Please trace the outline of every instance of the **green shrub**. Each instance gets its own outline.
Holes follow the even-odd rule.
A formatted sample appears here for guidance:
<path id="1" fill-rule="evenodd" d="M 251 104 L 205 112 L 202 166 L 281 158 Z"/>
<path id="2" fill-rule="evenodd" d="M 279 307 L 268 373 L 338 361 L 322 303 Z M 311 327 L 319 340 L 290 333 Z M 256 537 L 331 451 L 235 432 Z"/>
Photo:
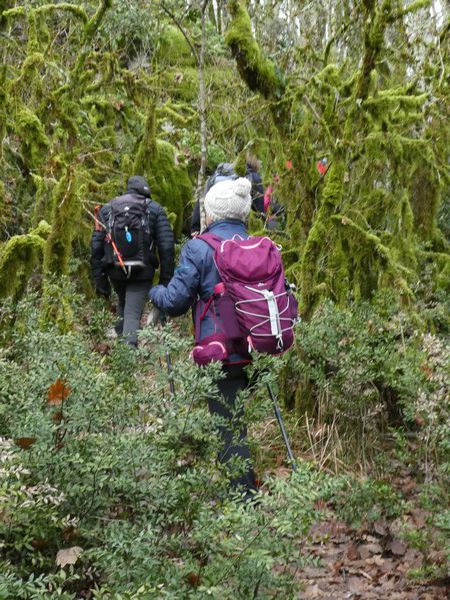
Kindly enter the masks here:
<path id="1" fill-rule="evenodd" d="M 26 298 L 16 307 L 21 316 L 10 343 L 0 356 L 0 382 L 2 483 L 0 489 L 0 536 L 3 541 L 0 565 L 0 598 L 77 598 L 90 591 L 95 598 L 252 598 L 257 587 L 260 598 L 292 597 L 299 588 L 287 569 L 284 575 L 275 565 L 290 565 L 294 569 L 308 560 L 296 550 L 293 538 L 305 534 L 316 515 L 312 505 L 318 497 L 319 482 L 326 479 L 304 464 L 292 481 L 266 481 L 271 494 L 262 496 L 259 510 L 247 509 L 229 495 L 226 476 L 216 462 L 218 443 L 205 401 L 214 391 L 219 369 L 217 364 L 201 370 L 194 366 L 187 354 L 191 342 L 170 326 L 162 330 L 144 330 L 139 351 L 114 343 L 104 356 L 90 350 L 100 333 L 96 330 L 92 338 L 78 329 L 64 334 L 53 328 L 39 329 L 39 303 Z M 170 394 L 164 361 L 164 348 L 172 353 L 175 396 Z M 74 564 L 62 565 L 58 552 L 76 548 Z M 248 412 L 249 420 L 264 417 L 262 405 L 253 405 Z M 95 301 L 84 306 L 85 314 L 97 310 Z M 77 323 L 84 318 L 75 308 Z M 100 314 L 89 318 L 97 323 Z"/>
<path id="2" fill-rule="evenodd" d="M 431 455 L 448 470 L 448 440 L 450 412 L 448 386 L 449 347 L 445 338 L 421 332 L 415 319 L 391 302 L 388 295 L 376 297 L 373 303 L 366 302 L 356 303 L 348 308 L 340 308 L 330 302 L 322 304 L 310 321 L 301 323 L 297 335 L 298 352 L 289 358 L 286 368 L 286 400 L 307 423 L 311 443 L 328 444 L 332 435 L 340 453 L 360 460 L 373 459 L 380 451 L 380 445 L 392 427 L 417 430 L 425 445 L 419 451 L 428 454 L 428 465 Z"/>

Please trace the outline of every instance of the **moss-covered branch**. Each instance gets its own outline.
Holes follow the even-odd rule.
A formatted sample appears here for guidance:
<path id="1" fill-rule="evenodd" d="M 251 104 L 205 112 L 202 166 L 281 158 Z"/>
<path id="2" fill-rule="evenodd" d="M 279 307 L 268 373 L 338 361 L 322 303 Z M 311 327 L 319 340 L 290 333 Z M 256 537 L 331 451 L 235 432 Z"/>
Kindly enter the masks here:
<path id="1" fill-rule="evenodd" d="M 31 275 L 41 263 L 46 240 L 51 232 L 51 226 L 43 220 L 38 226 L 27 234 L 14 236 L 7 242 L 0 247 L 0 297 L 12 296 L 17 297 L 22 294 Z"/>
<path id="2" fill-rule="evenodd" d="M 100 25 L 105 14 L 112 4 L 112 0 L 100 0 L 97 10 L 91 19 L 86 23 L 83 34 L 82 48 L 78 56 L 75 66 L 71 72 L 68 88 L 73 94 L 76 90 L 76 95 L 80 95 L 79 83 L 85 64 L 87 58 L 91 50 L 91 42 Z"/>
<path id="3" fill-rule="evenodd" d="M 285 91 L 285 83 L 281 73 L 274 63 L 265 57 L 255 39 L 252 31 L 250 18 L 243 0 L 230 0 L 228 4 L 231 20 L 225 39 L 236 61 L 239 72 L 249 88 L 262 94 L 265 98 L 269 98 L 277 101 L 281 99 Z"/>
<path id="4" fill-rule="evenodd" d="M 54 11 L 66 11 L 71 13 L 85 22 L 88 22 L 88 17 L 83 7 L 78 5 L 64 2 L 57 4 L 47 4 L 33 8 L 32 10 L 37 14 L 47 14 Z M 4 11 L 2 14 L 3 18 L 10 19 L 17 17 L 26 17 L 30 10 L 29 7 L 20 6 Z"/>
<path id="5" fill-rule="evenodd" d="M 52 226 L 52 231 L 47 241 L 44 256 L 44 272 L 46 276 L 60 276 L 68 274 L 69 260 L 72 248 L 72 242 L 77 230 L 77 223 L 81 210 L 77 191 L 76 176 L 72 168 L 68 167 L 66 173 L 56 185 L 53 191 Z"/>

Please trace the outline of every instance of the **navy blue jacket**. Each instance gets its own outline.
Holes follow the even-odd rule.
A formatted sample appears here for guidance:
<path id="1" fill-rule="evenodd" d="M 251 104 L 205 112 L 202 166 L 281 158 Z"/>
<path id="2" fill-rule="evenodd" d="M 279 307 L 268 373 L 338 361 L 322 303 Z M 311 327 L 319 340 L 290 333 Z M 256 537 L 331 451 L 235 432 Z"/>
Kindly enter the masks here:
<path id="1" fill-rule="evenodd" d="M 160 285 L 153 287 L 150 291 L 150 298 L 153 304 L 171 316 L 178 316 L 187 312 L 190 307 L 194 308 L 194 321 L 197 317 L 197 302 L 201 301 L 206 302 L 213 293 L 214 287 L 221 279 L 213 259 L 213 249 L 203 240 L 194 238 L 186 243 L 181 250 L 179 263 L 172 278 L 167 287 Z M 229 219 L 215 222 L 204 231 L 209 232 L 223 239 L 230 239 L 237 234 L 245 239 L 249 238 L 245 225 L 241 220 Z M 201 324 L 200 336 L 202 340 L 214 332 L 214 320 L 209 310 Z M 240 358 L 232 356 L 233 361 Z"/>

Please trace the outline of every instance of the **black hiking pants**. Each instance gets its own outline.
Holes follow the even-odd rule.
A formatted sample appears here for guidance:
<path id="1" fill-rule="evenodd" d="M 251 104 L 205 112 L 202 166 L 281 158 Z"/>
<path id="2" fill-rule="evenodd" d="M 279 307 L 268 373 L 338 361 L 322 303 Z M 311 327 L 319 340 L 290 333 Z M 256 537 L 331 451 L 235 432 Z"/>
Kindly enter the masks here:
<path id="1" fill-rule="evenodd" d="M 145 303 L 148 297 L 148 293 L 152 284 L 152 280 L 148 279 L 136 280 L 127 280 L 111 279 L 112 285 L 118 296 L 118 311 L 119 319 L 116 324 L 115 329 L 118 336 L 122 336 L 126 343 L 135 347 L 137 346 L 137 334 L 140 327 L 140 323 Z"/>
<path id="2" fill-rule="evenodd" d="M 232 365 L 223 367 L 225 378 L 217 383 L 221 397 L 217 399 L 208 399 L 208 406 L 211 414 L 221 417 L 218 431 L 223 444 L 218 456 L 220 463 L 225 464 L 237 456 L 245 462 L 239 469 L 239 474 L 230 476 L 230 487 L 235 488 L 242 486 L 247 491 L 256 489 L 255 474 L 250 462 L 250 454 L 247 442 L 247 429 L 243 421 L 244 412 L 242 407 L 236 410 L 236 398 L 239 392 L 247 387 L 248 379 L 244 371 L 243 365 Z"/>

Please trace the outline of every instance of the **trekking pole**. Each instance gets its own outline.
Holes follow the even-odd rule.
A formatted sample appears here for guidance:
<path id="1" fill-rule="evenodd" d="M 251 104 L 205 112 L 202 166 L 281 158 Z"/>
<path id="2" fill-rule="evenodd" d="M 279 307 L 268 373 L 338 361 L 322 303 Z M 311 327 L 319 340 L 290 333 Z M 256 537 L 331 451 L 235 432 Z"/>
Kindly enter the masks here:
<path id="1" fill-rule="evenodd" d="M 272 401 L 274 406 L 275 414 L 279 424 L 282 435 L 287 451 L 291 464 L 292 469 L 295 473 L 296 469 L 295 461 L 290 447 L 290 446 L 286 431 L 284 425 L 280 410 L 274 395 L 271 387 L 269 383 L 267 383 L 267 388 Z"/>
<path id="2" fill-rule="evenodd" d="M 169 380 L 169 386 L 170 392 L 173 396 L 175 393 L 174 384 L 172 375 L 173 375 L 171 359 L 168 350 L 165 350 L 165 355 L 167 367 L 168 376 Z"/>

